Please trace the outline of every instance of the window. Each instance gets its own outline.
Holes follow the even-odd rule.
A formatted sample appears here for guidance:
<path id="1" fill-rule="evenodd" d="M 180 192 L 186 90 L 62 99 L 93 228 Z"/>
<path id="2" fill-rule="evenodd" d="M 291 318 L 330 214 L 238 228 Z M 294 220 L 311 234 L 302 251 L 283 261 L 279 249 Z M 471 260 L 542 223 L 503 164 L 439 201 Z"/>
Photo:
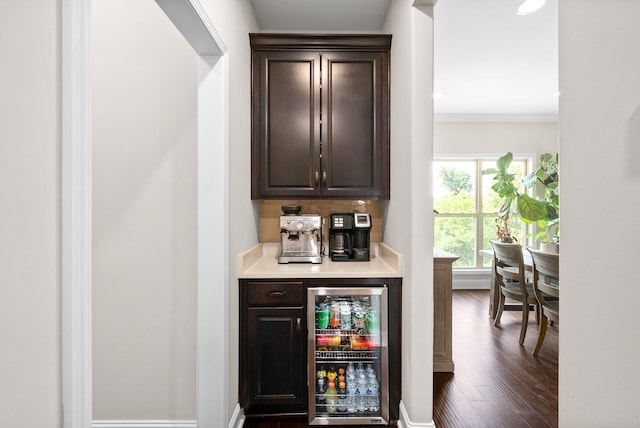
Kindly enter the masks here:
<path id="1" fill-rule="evenodd" d="M 491 248 L 489 240 L 496 238 L 496 228 L 495 219 L 501 204 L 500 197 L 490 188 L 493 184 L 493 175 L 481 175 L 484 169 L 495 167 L 498 156 L 483 158 L 466 158 L 458 157 L 438 158 L 434 160 L 433 176 L 434 208 L 437 212 L 434 216 L 434 246 L 457 255 L 461 258 L 455 262 L 454 267 L 461 268 L 482 268 L 491 266 L 490 260 L 480 257 L 479 250 Z M 533 162 L 533 157 L 515 156 L 509 169 L 516 174 L 518 182 L 529 173 L 530 166 Z M 520 242 L 528 232 L 527 225 L 522 223 L 516 216 L 512 216 L 511 232 Z"/>

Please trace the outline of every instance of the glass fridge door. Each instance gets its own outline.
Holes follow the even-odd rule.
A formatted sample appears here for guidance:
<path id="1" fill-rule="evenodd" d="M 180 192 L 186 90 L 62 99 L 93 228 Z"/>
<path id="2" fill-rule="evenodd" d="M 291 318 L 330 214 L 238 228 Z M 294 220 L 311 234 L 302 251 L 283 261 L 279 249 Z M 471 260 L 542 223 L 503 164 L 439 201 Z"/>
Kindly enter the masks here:
<path id="1" fill-rule="evenodd" d="M 388 318 L 387 287 L 312 287 L 308 289 L 309 405 L 309 425 L 372 425 L 377 424 L 384 425 L 388 424 L 389 404 L 388 390 L 387 328 Z"/>

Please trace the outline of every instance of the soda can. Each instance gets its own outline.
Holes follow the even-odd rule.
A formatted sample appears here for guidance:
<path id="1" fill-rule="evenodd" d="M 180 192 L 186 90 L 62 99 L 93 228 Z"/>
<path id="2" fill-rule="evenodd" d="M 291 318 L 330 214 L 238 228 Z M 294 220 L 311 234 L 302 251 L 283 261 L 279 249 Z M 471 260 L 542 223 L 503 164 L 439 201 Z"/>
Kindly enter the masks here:
<path id="1" fill-rule="evenodd" d="M 344 330 L 349 330 L 352 328 L 351 313 L 351 306 L 348 301 L 347 303 L 346 301 L 340 304 L 341 316 L 341 329 Z"/>
<path id="2" fill-rule="evenodd" d="M 376 312 L 370 311 L 366 316 L 366 327 L 369 333 L 374 334 L 374 333 L 378 333 L 379 329 L 379 324 L 378 315 Z"/>
<path id="3" fill-rule="evenodd" d="M 366 314 L 362 308 L 360 307 L 356 307 L 352 315 L 352 323 L 353 329 L 357 331 L 357 332 L 361 332 L 364 331 L 365 327 Z"/>

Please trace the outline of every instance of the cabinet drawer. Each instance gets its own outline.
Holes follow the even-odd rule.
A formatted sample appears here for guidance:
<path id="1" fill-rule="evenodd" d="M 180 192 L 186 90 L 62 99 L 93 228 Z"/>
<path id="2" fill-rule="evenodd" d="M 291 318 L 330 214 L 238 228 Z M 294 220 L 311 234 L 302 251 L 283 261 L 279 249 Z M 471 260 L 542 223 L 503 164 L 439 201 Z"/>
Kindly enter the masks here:
<path id="1" fill-rule="evenodd" d="M 304 305 L 305 300 L 304 293 L 304 288 L 302 282 L 247 282 L 247 304 L 250 306 L 262 305 L 271 306 L 294 305 Z"/>

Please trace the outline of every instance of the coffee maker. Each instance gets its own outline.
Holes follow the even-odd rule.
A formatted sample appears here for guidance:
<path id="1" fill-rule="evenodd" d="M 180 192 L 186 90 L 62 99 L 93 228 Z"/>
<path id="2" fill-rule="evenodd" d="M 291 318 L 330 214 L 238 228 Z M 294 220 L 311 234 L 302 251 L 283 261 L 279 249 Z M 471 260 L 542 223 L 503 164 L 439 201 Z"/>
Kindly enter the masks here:
<path id="1" fill-rule="evenodd" d="M 281 252 L 278 258 L 278 263 L 322 263 L 321 250 L 322 223 L 320 215 L 310 214 L 299 214 L 300 210 L 300 206 L 283 206 L 283 212 L 286 214 L 280 217 L 279 221 L 281 238 Z"/>
<path id="2" fill-rule="evenodd" d="M 332 261 L 370 261 L 370 241 L 371 219 L 370 215 L 366 213 L 350 213 L 348 214 L 330 214 L 329 245 L 330 256 Z"/>

